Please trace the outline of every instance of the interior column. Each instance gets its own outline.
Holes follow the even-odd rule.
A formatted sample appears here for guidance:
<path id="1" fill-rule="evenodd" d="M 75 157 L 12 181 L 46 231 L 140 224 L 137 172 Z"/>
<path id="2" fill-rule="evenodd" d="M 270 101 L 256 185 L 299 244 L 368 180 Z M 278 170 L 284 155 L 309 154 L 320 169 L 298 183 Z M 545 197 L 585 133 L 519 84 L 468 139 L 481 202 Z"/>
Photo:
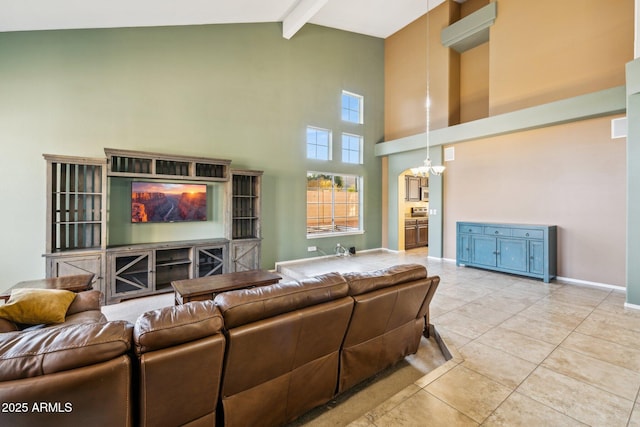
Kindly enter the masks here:
<path id="1" fill-rule="evenodd" d="M 626 65 L 627 113 L 628 130 L 627 135 L 627 217 L 626 284 L 627 290 L 626 305 L 640 309 L 640 255 L 640 53 L 639 22 L 640 0 L 635 0 L 635 27 L 634 60 Z"/>

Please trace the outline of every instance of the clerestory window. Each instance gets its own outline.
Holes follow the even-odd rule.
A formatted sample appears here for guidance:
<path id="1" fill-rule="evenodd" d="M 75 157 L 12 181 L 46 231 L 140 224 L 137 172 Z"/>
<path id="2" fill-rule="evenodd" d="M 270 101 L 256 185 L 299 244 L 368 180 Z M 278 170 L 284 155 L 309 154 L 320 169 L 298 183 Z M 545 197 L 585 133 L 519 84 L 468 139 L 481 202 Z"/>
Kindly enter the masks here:
<path id="1" fill-rule="evenodd" d="M 307 156 L 308 159 L 323 160 L 331 160 L 331 131 L 326 129 L 309 126 L 308 125 L 306 134 Z"/>
<path id="2" fill-rule="evenodd" d="M 342 91 L 342 120 L 345 121 L 359 124 L 363 124 L 363 97 L 354 93 Z"/>

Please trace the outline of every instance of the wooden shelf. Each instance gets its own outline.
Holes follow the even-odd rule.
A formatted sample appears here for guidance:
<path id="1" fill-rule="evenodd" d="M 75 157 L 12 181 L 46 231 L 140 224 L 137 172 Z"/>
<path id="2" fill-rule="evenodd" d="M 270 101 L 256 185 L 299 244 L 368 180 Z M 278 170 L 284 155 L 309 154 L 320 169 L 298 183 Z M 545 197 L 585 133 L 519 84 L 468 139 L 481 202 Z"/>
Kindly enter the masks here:
<path id="1" fill-rule="evenodd" d="M 254 171 L 249 173 L 243 173 L 239 171 L 234 171 L 231 178 L 232 184 L 231 196 L 232 200 L 231 227 L 231 239 L 239 239 L 256 238 L 260 237 L 260 202 L 261 172 Z"/>
<path id="2" fill-rule="evenodd" d="M 158 267 L 167 267 L 181 265 L 190 264 L 193 262 L 189 259 L 183 259 L 185 260 L 180 260 L 164 262 L 156 263 L 157 268 Z"/>
<path id="3" fill-rule="evenodd" d="M 140 177 L 162 179 L 208 181 L 228 181 L 230 160 L 185 156 L 136 151 L 105 148 L 105 153 L 108 159 L 108 176 L 115 177 Z"/>

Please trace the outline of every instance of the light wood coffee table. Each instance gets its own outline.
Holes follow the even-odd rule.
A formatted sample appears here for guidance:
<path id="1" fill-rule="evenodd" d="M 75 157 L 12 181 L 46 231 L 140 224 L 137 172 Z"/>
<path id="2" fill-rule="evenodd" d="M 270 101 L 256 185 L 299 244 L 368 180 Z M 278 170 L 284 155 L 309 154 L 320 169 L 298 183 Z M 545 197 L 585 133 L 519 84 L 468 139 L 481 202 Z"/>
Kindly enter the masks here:
<path id="1" fill-rule="evenodd" d="M 78 292 L 90 290 L 92 289 L 94 274 L 84 274 L 80 275 L 76 275 L 26 281 L 22 281 L 3 292 L 0 296 L 0 300 L 9 300 L 12 289 L 22 288 L 45 289 L 51 289 L 68 290 L 74 292 Z"/>
<path id="2" fill-rule="evenodd" d="M 172 281 L 171 284 L 174 290 L 175 300 L 175 305 L 180 305 L 192 301 L 196 301 L 213 299 L 217 293 L 233 290 L 273 284 L 278 282 L 283 278 L 279 275 L 265 270 L 252 270 L 248 271 L 229 273 L 209 276 L 200 278 Z"/>

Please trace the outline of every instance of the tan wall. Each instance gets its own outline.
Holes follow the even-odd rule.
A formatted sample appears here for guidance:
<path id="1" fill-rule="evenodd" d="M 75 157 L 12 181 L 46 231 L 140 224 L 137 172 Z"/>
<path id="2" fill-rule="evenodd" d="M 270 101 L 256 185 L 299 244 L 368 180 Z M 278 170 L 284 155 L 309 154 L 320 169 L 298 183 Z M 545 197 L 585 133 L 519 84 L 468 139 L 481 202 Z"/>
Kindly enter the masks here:
<path id="1" fill-rule="evenodd" d="M 427 21 L 425 15 L 385 40 L 385 140 L 391 140 L 424 132 L 426 128 L 426 115 L 427 75 L 426 69 L 427 57 Z M 454 54 L 440 43 L 440 33 L 459 12 L 457 3 L 445 2 L 431 12 L 429 24 L 430 40 L 429 44 L 431 116 L 430 129 L 442 128 L 449 125 L 450 110 L 457 111 L 457 99 L 454 106 L 449 94 L 453 87 L 454 93 L 458 93 L 457 75 L 458 69 L 452 70 L 452 60 L 455 66 L 457 54 Z M 452 71 L 456 82 L 455 85 L 451 85 Z"/>
<path id="2" fill-rule="evenodd" d="M 479 119 L 488 117 L 489 113 L 489 43 L 485 43 L 461 54 L 460 59 L 460 122 L 463 123 Z"/>
<path id="3" fill-rule="evenodd" d="M 503 136 L 455 144 L 455 161 L 446 163 L 447 169 L 444 174 L 444 258 L 455 258 L 455 222 L 465 220 L 519 223 L 546 223 L 559 225 L 559 276 L 625 286 L 626 142 L 610 139 L 610 116 Z M 461 55 L 460 82 L 452 80 L 446 84 L 460 84 L 462 122 L 482 116 L 482 93 L 488 90 L 486 107 L 490 116 L 625 84 L 625 64 L 633 59 L 634 0 L 568 0 L 560 2 L 556 0 L 500 0 L 498 4 L 498 14 L 487 45 Z M 398 114 L 396 99 L 386 96 L 385 133 L 387 140 L 424 131 L 418 119 Z M 386 59 L 410 56 L 414 53 L 399 40 L 386 40 Z M 385 76 L 385 94 L 393 93 L 404 84 L 393 74 Z M 392 37 L 405 37 L 418 31 L 411 25 Z M 440 114 L 452 108 L 436 102 L 434 106 Z M 411 74 L 416 80 L 425 74 L 419 69 L 413 69 Z M 387 70 L 399 64 L 386 64 Z"/>
<path id="4" fill-rule="evenodd" d="M 625 84 L 625 70 L 623 65 L 633 58 L 634 22 L 634 0 L 535 0 L 500 0 L 498 4 L 498 16 L 490 31 L 490 114 L 494 115 L 609 88 Z"/>
<path id="5" fill-rule="evenodd" d="M 544 224 L 558 225 L 558 275 L 563 277 L 625 286 L 625 249 L 626 175 L 625 160 L 626 144 L 624 139 L 610 140 L 610 118 L 602 118 L 524 132 L 455 145 L 455 161 L 448 162 L 445 180 L 444 239 L 444 258 L 456 259 L 456 221 L 475 221 Z"/>
<path id="6" fill-rule="evenodd" d="M 487 117 L 489 113 L 489 43 L 485 43 L 458 55 L 459 85 L 458 101 L 459 114 L 452 117 L 450 121 L 451 125 L 459 123 L 463 123 Z M 488 4 L 490 0 L 468 0 L 460 5 L 460 17 L 461 19 L 475 12 Z"/>
<path id="7" fill-rule="evenodd" d="M 426 116 L 425 111 L 426 87 L 426 16 L 415 21 L 410 25 L 385 40 L 385 140 L 391 140 L 425 131 Z"/>

